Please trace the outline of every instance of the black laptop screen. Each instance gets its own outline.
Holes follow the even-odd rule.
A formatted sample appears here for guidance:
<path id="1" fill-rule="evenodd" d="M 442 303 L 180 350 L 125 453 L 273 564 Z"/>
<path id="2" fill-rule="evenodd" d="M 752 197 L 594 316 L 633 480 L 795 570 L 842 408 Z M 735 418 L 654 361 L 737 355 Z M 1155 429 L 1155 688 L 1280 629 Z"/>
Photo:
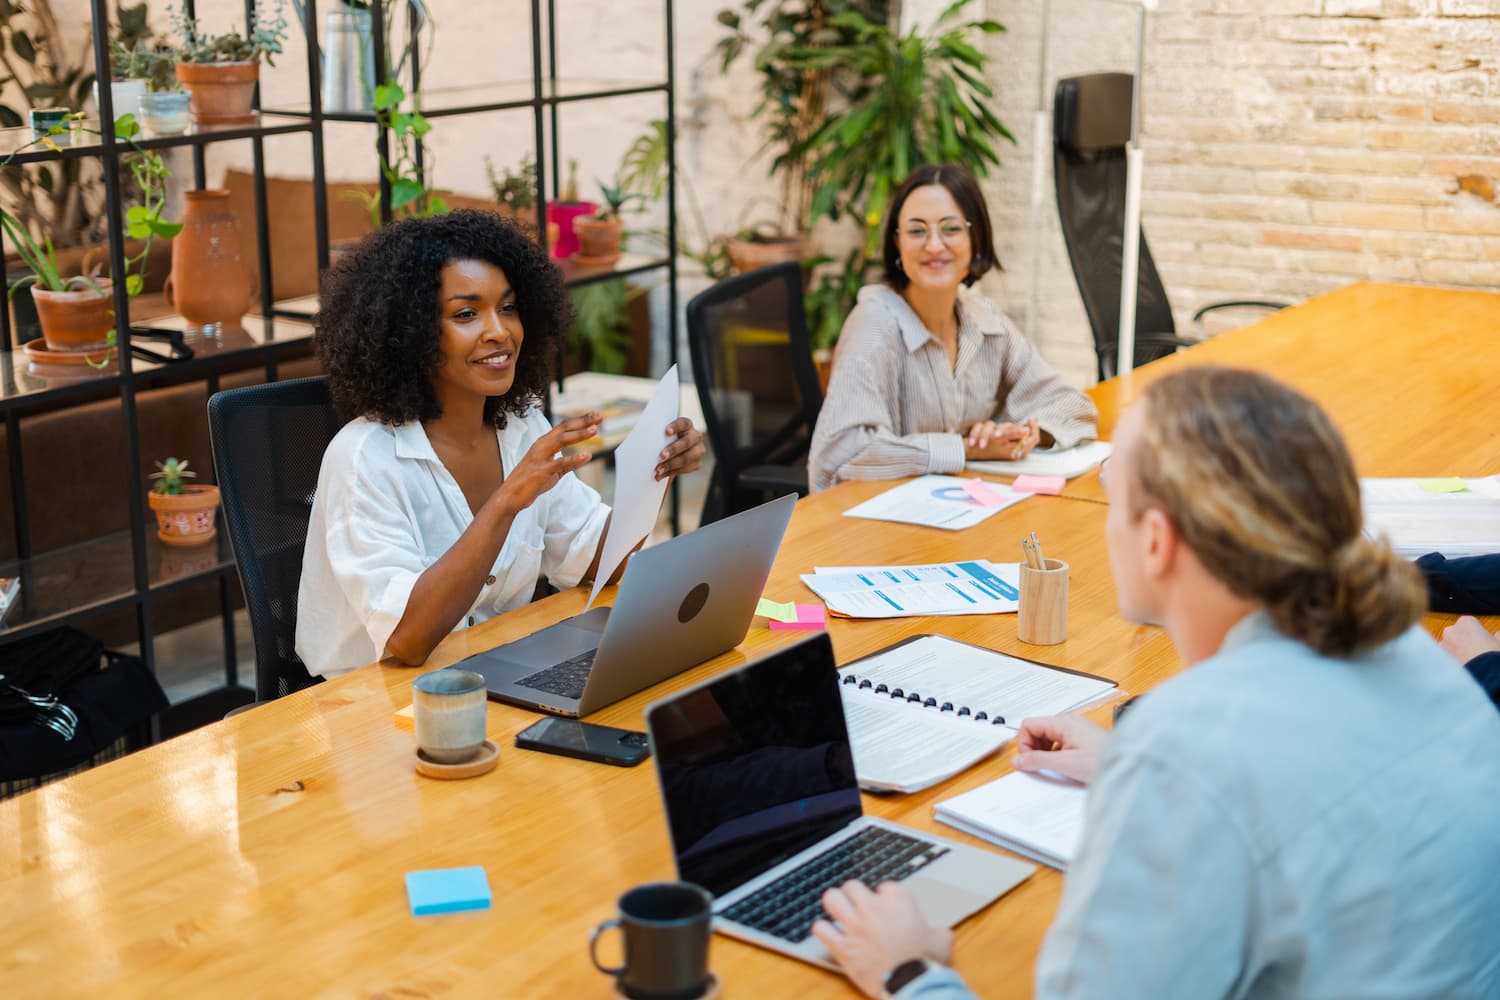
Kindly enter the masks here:
<path id="1" fill-rule="evenodd" d="M 831 647 L 826 634 L 818 635 L 655 708 L 648 718 L 680 878 L 720 896 L 861 816 L 861 805 Z"/>

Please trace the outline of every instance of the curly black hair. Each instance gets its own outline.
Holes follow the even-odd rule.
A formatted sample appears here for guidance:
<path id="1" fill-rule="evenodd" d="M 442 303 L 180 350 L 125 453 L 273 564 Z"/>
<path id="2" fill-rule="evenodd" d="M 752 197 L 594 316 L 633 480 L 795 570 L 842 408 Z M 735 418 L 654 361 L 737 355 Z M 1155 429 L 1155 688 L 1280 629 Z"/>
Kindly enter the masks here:
<path id="1" fill-rule="evenodd" d="M 522 227 L 493 213 L 460 209 L 437 217 L 400 219 L 372 233 L 328 270 L 323 285 L 314 341 L 335 407 L 345 420 L 364 415 L 390 425 L 437 418 L 442 412 L 432 389 L 432 377 L 442 361 L 439 342 L 441 270 L 452 261 L 469 259 L 485 261 L 503 270 L 514 291 L 525 338 L 510 391 L 485 401 L 485 419 L 504 428 L 507 414 L 520 415 L 544 398 L 573 312 L 562 272 Z"/>

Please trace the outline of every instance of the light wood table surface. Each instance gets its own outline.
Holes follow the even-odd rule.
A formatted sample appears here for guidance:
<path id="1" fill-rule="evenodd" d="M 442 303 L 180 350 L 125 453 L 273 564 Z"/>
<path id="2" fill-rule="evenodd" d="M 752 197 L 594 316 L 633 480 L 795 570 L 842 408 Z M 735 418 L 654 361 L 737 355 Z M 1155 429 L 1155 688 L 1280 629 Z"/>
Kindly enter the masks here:
<path id="1" fill-rule="evenodd" d="M 536 716 L 491 703 L 490 732 L 503 748 L 499 768 L 484 777 L 450 784 L 414 775 L 412 735 L 393 723 L 418 671 L 376 665 L 0 804 L 0 982 L 7 997 L 109 996 L 426 997 L 446 994 L 579 1000 L 610 996 L 610 983 L 586 957 L 588 930 L 612 914 L 616 895 L 636 883 L 674 875 L 652 765 L 621 769 L 514 749 L 510 739 Z M 1182 364 L 1217 360 L 1273 370 L 1327 405 L 1349 437 L 1363 473 L 1375 475 L 1479 475 L 1500 471 L 1500 396 L 1491 385 L 1500 366 L 1500 295 L 1363 284 L 1331 294 L 1095 389 L 1107 427 L 1147 380 Z M 813 600 L 797 576 L 817 564 L 926 562 L 978 557 L 1015 562 L 1023 532 L 1034 529 L 1072 569 L 1069 639 L 1062 645 L 1032 648 L 1016 641 L 1014 616 L 830 622 L 829 629 L 840 663 L 920 632 L 935 632 L 1112 677 L 1133 695 L 1179 671 L 1181 663 L 1160 631 L 1130 626 L 1118 617 L 1101 532 L 1105 513 L 1092 476 L 1068 484 L 1070 497 L 1032 499 L 959 533 L 843 518 L 842 511 L 890 484 L 847 484 L 799 503 L 766 592 L 777 600 Z M 1035 957 L 1059 899 L 1063 877 L 1046 868 L 958 930 L 956 963 L 983 996 L 1029 996 Z M 854 991 L 837 976 L 716 935 L 710 957 L 729 998 L 849 997 Z M 484 865 L 495 899 L 489 911 L 411 918 L 402 880 L 409 869 Z M 440 645 L 429 666 L 444 666 L 581 610 L 585 594 L 572 590 L 453 636 Z M 646 704 L 795 639 L 799 633 L 772 633 L 759 618 L 740 648 L 599 713 L 591 721 L 642 729 Z M 1008 772 L 1010 750 L 950 781 L 917 795 L 864 799 L 867 811 L 960 838 L 931 819 L 933 803 Z"/>

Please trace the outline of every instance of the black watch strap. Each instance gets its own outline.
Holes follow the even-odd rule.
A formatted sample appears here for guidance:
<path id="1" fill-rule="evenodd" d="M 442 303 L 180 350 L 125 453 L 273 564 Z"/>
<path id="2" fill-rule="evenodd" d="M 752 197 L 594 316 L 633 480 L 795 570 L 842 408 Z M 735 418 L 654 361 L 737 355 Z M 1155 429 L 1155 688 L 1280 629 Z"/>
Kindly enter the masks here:
<path id="1" fill-rule="evenodd" d="M 912 982 L 928 971 L 929 965 L 926 959 L 919 958 L 906 961 L 898 965 L 887 974 L 883 983 L 883 989 L 886 996 L 890 997 L 895 995 Z"/>

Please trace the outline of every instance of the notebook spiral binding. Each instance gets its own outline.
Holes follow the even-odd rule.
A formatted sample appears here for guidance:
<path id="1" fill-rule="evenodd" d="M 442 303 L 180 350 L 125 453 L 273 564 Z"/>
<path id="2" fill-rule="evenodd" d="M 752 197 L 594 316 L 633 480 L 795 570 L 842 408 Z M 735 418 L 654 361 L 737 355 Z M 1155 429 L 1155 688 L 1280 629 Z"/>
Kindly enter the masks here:
<path id="1" fill-rule="evenodd" d="M 973 711 L 967 706 L 955 706 L 949 701 L 939 703 L 935 697 L 924 698 L 915 690 L 908 692 L 899 687 L 892 688 L 883 683 L 875 684 L 869 679 L 846 673 L 841 677 L 841 685 L 854 686 L 859 690 L 870 690 L 875 694 L 886 694 L 893 699 L 903 700 L 916 704 L 920 707 L 935 709 L 940 712 L 952 712 L 956 718 L 969 718 L 977 722 L 988 722 L 993 725 L 1005 725 L 1006 721 L 1003 715 L 996 714 L 992 716 L 987 711 Z"/>

